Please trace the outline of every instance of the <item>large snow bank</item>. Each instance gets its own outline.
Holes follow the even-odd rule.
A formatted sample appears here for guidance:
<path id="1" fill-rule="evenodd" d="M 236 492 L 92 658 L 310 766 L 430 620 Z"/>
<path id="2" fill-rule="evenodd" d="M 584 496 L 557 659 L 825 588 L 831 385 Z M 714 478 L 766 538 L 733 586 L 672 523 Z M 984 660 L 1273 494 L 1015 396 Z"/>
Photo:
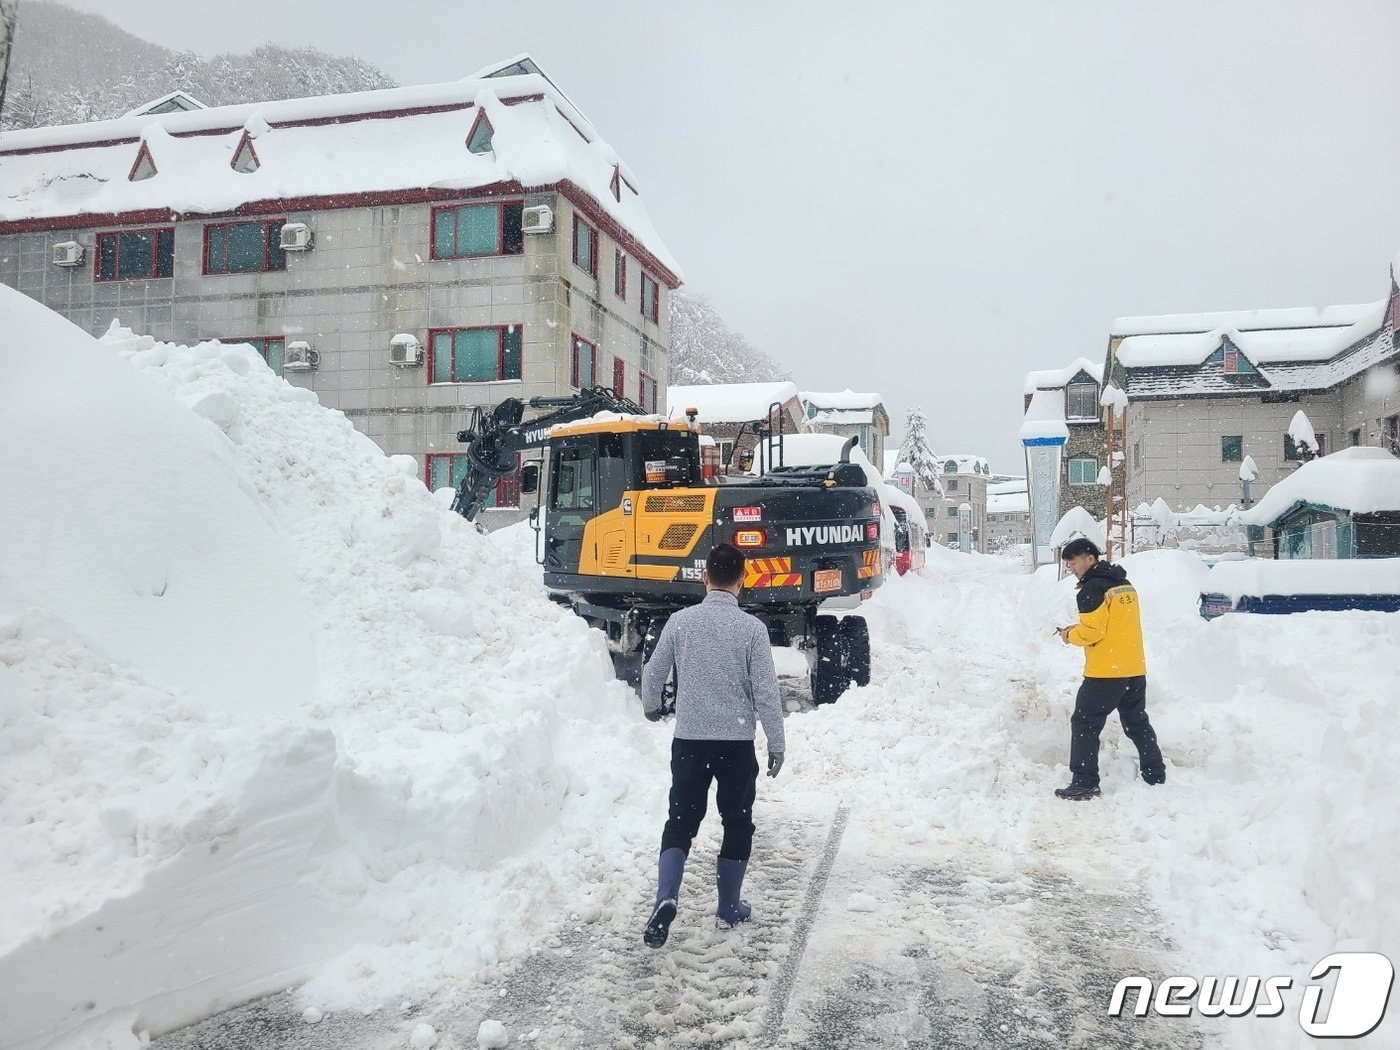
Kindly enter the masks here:
<path id="1" fill-rule="evenodd" d="M 0 1008 L 6 1045 L 138 1045 L 133 1030 L 163 1030 L 223 1004 L 315 977 L 304 991 L 323 1007 L 368 1006 L 468 975 L 527 941 L 556 917 L 527 903 L 548 896 L 581 911 L 594 888 L 575 871 L 578 828 L 614 854 L 637 812 L 626 804 L 639 758 L 663 771 L 662 743 L 613 676 L 600 635 L 542 597 L 535 569 L 471 528 L 424 489 L 411 460 L 389 460 L 342 416 L 274 376 L 249 347 L 160 345 L 117 329 L 100 343 L 16 293 L 0 287 L 0 426 L 4 426 L 4 582 L 0 622 Z"/>
<path id="2" fill-rule="evenodd" d="M 1309 503 L 1363 514 L 1389 510 L 1400 510 L 1400 459 L 1383 449 L 1358 445 L 1303 464 L 1291 475 L 1270 488 L 1254 507 L 1239 516 L 1247 524 L 1270 525 L 1297 503 Z"/>

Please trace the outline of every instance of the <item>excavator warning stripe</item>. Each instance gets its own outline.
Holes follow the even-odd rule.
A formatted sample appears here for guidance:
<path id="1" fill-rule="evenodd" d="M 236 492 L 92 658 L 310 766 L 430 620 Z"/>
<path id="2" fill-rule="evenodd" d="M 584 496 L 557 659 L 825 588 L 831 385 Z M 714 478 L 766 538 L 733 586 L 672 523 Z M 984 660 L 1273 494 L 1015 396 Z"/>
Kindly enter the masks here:
<path id="1" fill-rule="evenodd" d="M 879 564 L 879 550 L 865 550 L 863 554 L 863 565 L 857 569 L 857 576 L 861 579 L 872 578 L 878 572 Z"/>

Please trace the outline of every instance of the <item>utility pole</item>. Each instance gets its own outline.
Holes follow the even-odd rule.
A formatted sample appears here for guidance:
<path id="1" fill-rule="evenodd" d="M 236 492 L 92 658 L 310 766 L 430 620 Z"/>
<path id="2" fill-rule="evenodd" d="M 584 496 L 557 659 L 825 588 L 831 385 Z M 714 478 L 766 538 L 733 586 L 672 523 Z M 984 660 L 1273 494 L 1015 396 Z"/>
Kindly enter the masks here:
<path id="1" fill-rule="evenodd" d="M 0 114 L 3 113 L 5 95 L 17 14 L 18 0 L 0 0 Z"/>

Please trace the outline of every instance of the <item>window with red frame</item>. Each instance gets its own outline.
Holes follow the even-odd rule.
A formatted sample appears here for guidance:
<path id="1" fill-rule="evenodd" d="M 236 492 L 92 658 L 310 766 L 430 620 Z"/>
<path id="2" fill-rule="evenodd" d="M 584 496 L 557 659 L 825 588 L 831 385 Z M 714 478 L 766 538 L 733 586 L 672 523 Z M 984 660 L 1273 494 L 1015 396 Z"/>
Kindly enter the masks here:
<path id="1" fill-rule="evenodd" d="M 658 283 L 643 272 L 641 276 L 641 314 L 655 323 L 659 323 L 659 288 Z"/>
<path id="2" fill-rule="evenodd" d="M 521 325 L 431 329 L 429 335 L 427 375 L 429 383 L 469 383 L 521 379 L 523 334 Z"/>
<path id="3" fill-rule="evenodd" d="M 247 344 L 252 346 L 265 360 L 273 371 L 278 375 L 282 375 L 285 346 L 285 339 L 281 337 L 220 337 L 220 342 L 226 344 Z"/>
<path id="4" fill-rule="evenodd" d="M 620 358 L 615 358 L 613 368 L 613 391 L 620 396 L 625 396 L 625 362 Z"/>
<path id="5" fill-rule="evenodd" d="M 575 214 L 573 222 L 573 263 L 596 279 L 598 272 L 598 235 L 595 229 Z"/>
<path id="6" fill-rule="evenodd" d="M 207 225 L 204 229 L 204 274 L 209 275 L 286 270 L 286 256 L 280 244 L 280 235 L 285 220 Z"/>
<path id="7" fill-rule="evenodd" d="M 616 297 L 625 301 L 627 293 L 627 256 L 618 248 L 615 252 L 614 288 Z"/>
<path id="8" fill-rule="evenodd" d="M 645 373 L 640 373 L 639 380 L 639 404 L 644 410 L 654 414 L 657 410 L 657 385 L 656 380 L 650 377 Z"/>
<path id="9" fill-rule="evenodd" d="M 459 487 L 467 470 L 468 462 L 466 453 L 428 453 L 425 458 L 425 481 L 430 491 L 448 487 L 455 489 Z M 516 508 L 520 506 L 520 483 L 518 473 L 500 479 L 483 503 L 486 508 Z"/>
<path id="10" fill-rule="evenodd" d="M 524 241 L 522 226 L 523 201 L 459 205 L 434 208 L 431 214 L 431 258 L 435 260 L 522 254 Z"/>
<path id="11" fill-rule="evenodd" d="M 173 273 L 174 228 L 170 227 L 161 229 L 129 230 L 98 234 L 94 276 L 95 281 L 170 278 Z"/>
<path id="12" fill-rule="evenodd" d="M 573 341 L 571 382 L 573 387 L 581 390 L 596 385 L 598 359 L 597 348 L 594 344 L 575 335 Z"/>

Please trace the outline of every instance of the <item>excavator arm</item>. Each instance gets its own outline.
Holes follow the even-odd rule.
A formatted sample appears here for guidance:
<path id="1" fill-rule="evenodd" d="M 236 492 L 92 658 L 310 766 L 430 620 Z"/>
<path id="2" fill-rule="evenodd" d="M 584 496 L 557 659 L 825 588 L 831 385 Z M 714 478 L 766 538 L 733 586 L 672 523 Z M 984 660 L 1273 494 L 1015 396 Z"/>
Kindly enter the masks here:
<path id="1" fill-rule="evenodd" d="M 473 408 L 468 426 L 457 434 L 458 441 L 466 444 L 467 466 L 451 508 L 469 520 L 474 520 L 487 496 L 501 479 L 516 472 L 519 452 L 545 447 L 553 426 L 589 418 L 600 412 L 613 412 L 626 415 L 646 415 L 641 406 L 606 387 L 595 386 L 571 395 L 534 397 L 527 400 L 508 398 L 488 411 L 479 406 Z M 527 421 L 523 419 L 526 408 L 552 410 Z"/>

